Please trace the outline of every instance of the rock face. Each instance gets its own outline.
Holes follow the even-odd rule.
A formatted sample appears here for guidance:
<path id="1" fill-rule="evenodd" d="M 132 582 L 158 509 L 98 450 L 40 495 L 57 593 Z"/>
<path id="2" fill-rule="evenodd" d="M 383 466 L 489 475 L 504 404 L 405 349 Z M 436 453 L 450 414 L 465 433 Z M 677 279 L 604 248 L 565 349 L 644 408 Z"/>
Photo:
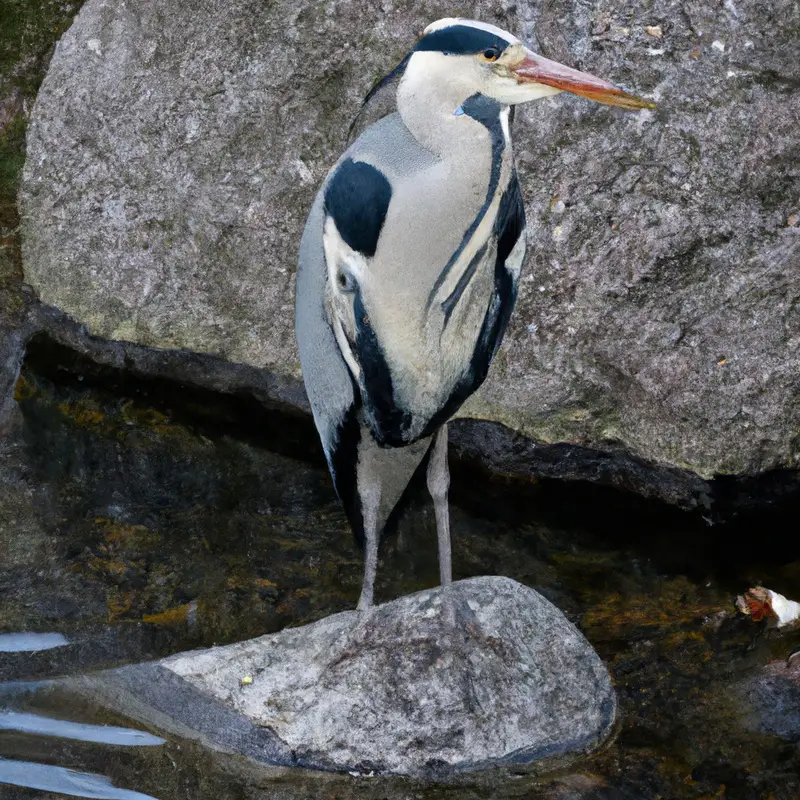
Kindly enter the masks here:
<path id="1" fill-rule="evenodd" d="M 708 477 L 718 473 L 748 474 L 800 465 L 800 293 L 800 180 L 796 157 L 800 86 L 800 11 L 794 2 L 648 2 L 592 4 L 518 2 L 392 4 L 193 0 L 168 6 L 153 0 L 128 5 L 89 0 L 59 45 L 32 115 L 22 196 L 25 274 L 45 304 L 60 308 L 99 337 L 211 354 L 288 379 L 300 378 L 292 330 L 293 276 L 300 231 L 317 186 L 342 149 L 348 126 L 369 86 L 400 59 L 424 24 L 444 15 L 482 16 L 524 36 L 539 51 L 658 100 L 656 112 L 625 113 L 565 95 L 520 108 L 515 130 L 517 160 L 528 212 L 529 261 L 512 327 L 483 392 L 465 410 L 466 414 L 499 422 L 536 441 L 622 449 L 634 456 Z"/>
<path id="2" fill-rule="evenodd" d="M 444 775 L 502 764 L 519 765 L 546 757 L 591 750 L 607 736 L 615 719 L 616 701 L 607 671 L 587 641 L 557 608 L 533 590 L 506 578 L 486 577 L 457 582 L 448 593 L 439 588 L 408 596 L 375 608 L 366 616 L 354 611 L 341 613 L 312 624 L 232 645 L 178 655 L 154 664 L 125 668 L 80 681 L 84 689 L 114 697 L 115 707 L 146 722 L 206 739 L 216 746 L 271 763 L 413 775 Z"/>

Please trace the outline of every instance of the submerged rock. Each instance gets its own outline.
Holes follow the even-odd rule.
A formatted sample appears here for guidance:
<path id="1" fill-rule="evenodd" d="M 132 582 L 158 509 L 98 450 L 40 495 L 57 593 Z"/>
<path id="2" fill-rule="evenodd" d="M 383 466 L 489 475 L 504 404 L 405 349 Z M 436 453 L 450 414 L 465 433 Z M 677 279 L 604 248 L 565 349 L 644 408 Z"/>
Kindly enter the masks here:
<path id="1" fill-rule="evenodd" d="M 546 757 L 591 751 L 607 737 L 615 719 L 616 701 L 607 670 L 588 642 L 555 606 L 533 590 L 507 578 L 486 577 L 456 582 L 449 591 L 439 588 L 400 598 L 363 614 L 353 611 L 340 613 L 312 624 L 228 646 L 181 654 L 152 664 L 124 668 L 77 681 L 82 690 L 114 698 L 114 707 L 157 727 L 200 737 L 218 748 L 240 752 L 267 763 L 415 775 L 442 775 L 501 764 L 521 765 Z"/>
<path id="2" fill-rule="evenodd" d="M 796 743 L 800 741 L 800 659 L 796 656 L 786 661 L 774 661 L 765 665 L 757 674 L 741 682 L 736 689 L 735 696 L 739 703 L 738 709 L 745 727 L 782 738 Z"/>
<path id="3" fill-rule="evenodd" d="M 630 114 L 564 95 L 520 108 L 515 131 L 517 160 L 528 213 L 529 262 L 511 328 L 484 389 L 464 413 L 500 423 L 538 443 L 562 442 L 625 455 L 620 468 L 642 484 L 630 457 L 710 478 L 717 473 L 750 474 L 798 466 L 800 319 L 792 275 L 800 259 L 795 137 L 799 98 L 798 6 L 790 1 L 725 3 L 611 2 L 600 12 L 566 1 L 509 3 L 482 4 L 481 14 L 528 39 L 535 49 L 658 100 L 658 110 Z M 425 23 L 445 14 L 474 15 L 474 3 L 408 4 L 392 8 L 349 0 L 331 4 L 258 1 L 112 4 L 88 0 L 56 52 L 32 114 L 22 194 L 25 275 L 45 304 L 60 308 L 98 337 L 215 356 L 297 383 L 300 372 L 292 333 L 294 268 L 300 232 L 316 188 L 340 152 L 352 117 L 368 87 L 398 61 Z M 681 491 L 663 490 L 666 500 L 698 495 L 690 474 Z M 190 354 L 175 352 L 176 372 Z M 589 464 L 571 477 L 593 477 Z"/>

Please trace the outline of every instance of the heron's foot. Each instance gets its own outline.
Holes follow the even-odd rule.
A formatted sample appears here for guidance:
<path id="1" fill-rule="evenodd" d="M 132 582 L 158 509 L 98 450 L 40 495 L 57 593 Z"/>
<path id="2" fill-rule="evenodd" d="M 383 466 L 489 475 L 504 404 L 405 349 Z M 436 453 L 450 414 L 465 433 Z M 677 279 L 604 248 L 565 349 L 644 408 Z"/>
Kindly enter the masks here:
<path id="1" fill-rule="evenodd" d="M 457 593 L 448 591 L 446 586 L 442 592 L 441 615 L 442 626 L 444 635 L 451 636 L 463 642 L 468 639 L 479 640 L 491 638 L 483 628 L 468 599 Z"/>
<path id="2" fill-rule="evenodd" d="M 373 593 L 371 589 L 367 591 L 366 586 L 362 591 L 357 606 L 357 611 L 362 612 L 371 610 L 374 606 L 374 602 Z"/>

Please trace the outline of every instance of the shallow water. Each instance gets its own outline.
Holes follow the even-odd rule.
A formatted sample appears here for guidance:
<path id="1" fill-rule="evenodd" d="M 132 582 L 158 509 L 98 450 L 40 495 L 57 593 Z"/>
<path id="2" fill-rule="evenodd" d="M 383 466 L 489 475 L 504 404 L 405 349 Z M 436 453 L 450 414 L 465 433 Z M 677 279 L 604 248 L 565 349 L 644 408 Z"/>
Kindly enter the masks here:
<path id="1" fill-rule="evenodd" d="M 66 645 L 70 643 L 61 633 L 42 633 L 21 632 L 15 633 L 0 634 L 0 652 L 36 652 Z"/>
<path id="2" fill-rule="evenodd" d="M 26 635 L 0 652 L 0 798 L 35 798 L 59 796 L 218 800 L 222 798 L 613 798 L 672 797 L 791 798 L 800 796 L 800 671 L 782 667 L 800 641 L 799 634 L 772 631 L 734 613 L 733 595 L 757 583 L 800 598 L 800 558 L 795 508 L 709 528 L 701 518 L 588 485 L 492 479 L 454 461 L 452 523 L 455 578 L 502 573 L 538 589 L 560 607 L 583 631 L 609 666 L 619 695 L 621 720 L 616 739 L 599 753 L 545 775 L 499 772 L 465 777 L 454 786 L 271 769 L 172 736 L 159 744 L 136 723 L 69 692 L 50 679 L 148 659 L 195 647 L 230 642 L 308 622 L 354 605 L 360 588 L 362 560 L 333 492 L 309 420 L 283 414 L 240 414 L 232 402 L 123 376 L 82 372 L 45 359 L 27 364 L 17 388 L 20 422 L 0 453 L 0 634 Z M 437 568 L 433 511 L 419 486 L 397 531 L 384 546 L 377 589 L 379 601 L 437 584 Z M 65 637 L 36 645 L 35 632 Z"/>

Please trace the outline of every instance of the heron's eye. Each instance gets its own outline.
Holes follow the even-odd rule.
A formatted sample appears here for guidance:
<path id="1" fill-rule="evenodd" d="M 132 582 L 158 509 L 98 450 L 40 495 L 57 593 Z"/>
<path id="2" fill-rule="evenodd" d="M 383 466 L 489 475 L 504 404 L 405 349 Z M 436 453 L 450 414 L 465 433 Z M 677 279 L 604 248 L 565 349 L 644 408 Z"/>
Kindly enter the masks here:
<path id="1" fill-rule="evenodd" d="M 488 62 L 493 62 L 497 60 L 500 56 L 500 51 L 498 47 L 493 46 L 488 48 L 481 53 L 482 59 Z"/>

